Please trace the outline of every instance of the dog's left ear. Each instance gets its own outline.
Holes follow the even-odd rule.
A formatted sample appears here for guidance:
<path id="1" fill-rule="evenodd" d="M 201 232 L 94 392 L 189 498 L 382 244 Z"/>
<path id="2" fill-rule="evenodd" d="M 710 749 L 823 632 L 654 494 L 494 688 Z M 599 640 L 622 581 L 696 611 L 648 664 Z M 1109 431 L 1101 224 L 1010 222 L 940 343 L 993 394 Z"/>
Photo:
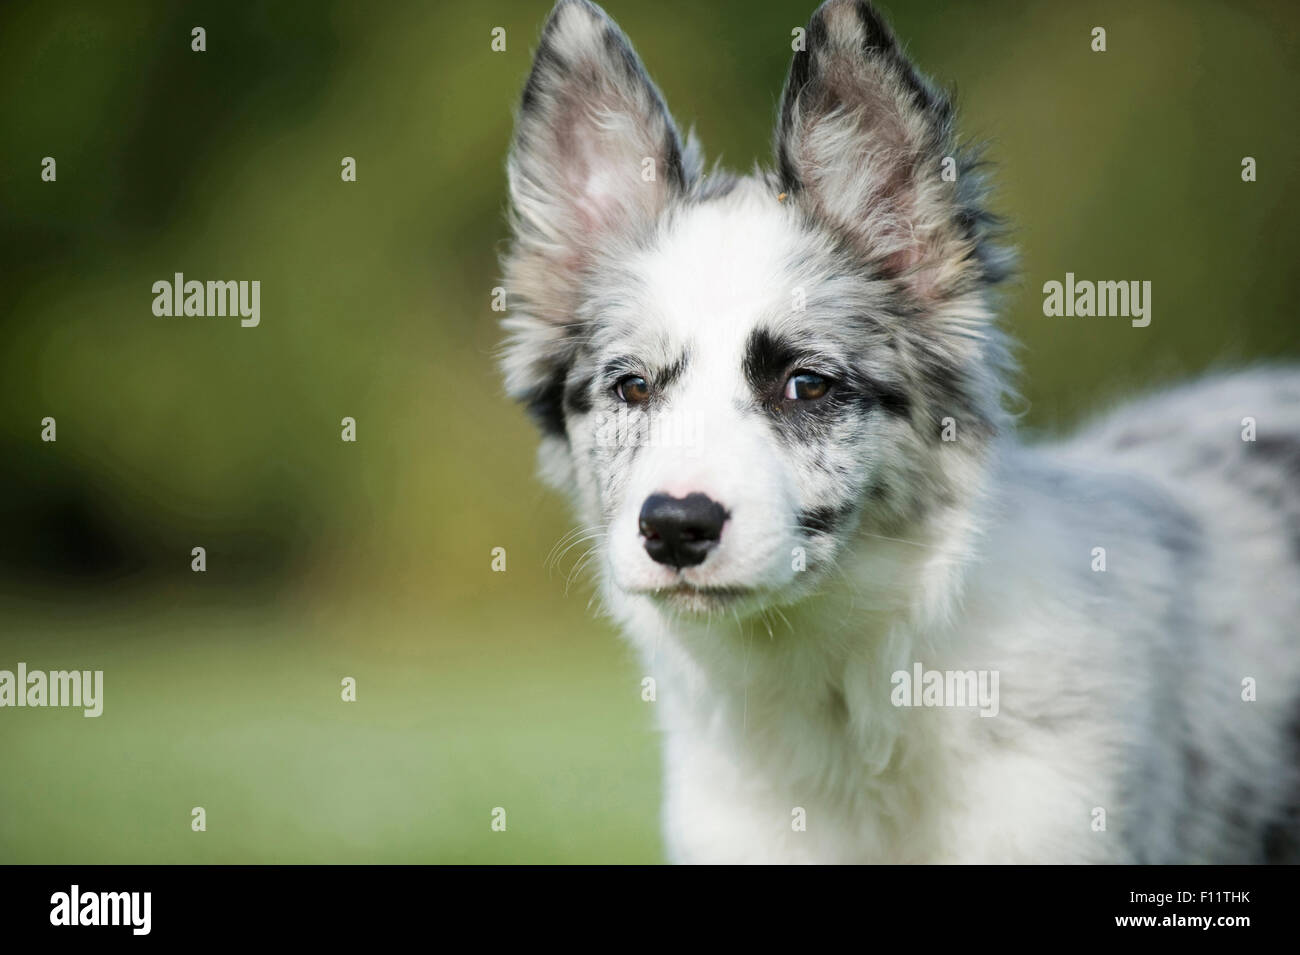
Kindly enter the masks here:
<path id="1" fill-rule="evenodd" d="M 981 207 L 982 187 L 973 161 L 955 147 L 951 101 L 912 66 L 881 16 L 864 0 L 828 0 L 814 14 L 806 30 L 805 49 L 796 53 L 784 91 L 775 139 L 781 187 L 812 215 L 844 237 L 852 248 L 884 275 L 900 280 L 920 305 L 932 305 L 1005 277 L 1008 265 L 989 239 L 996 220 Z"/>

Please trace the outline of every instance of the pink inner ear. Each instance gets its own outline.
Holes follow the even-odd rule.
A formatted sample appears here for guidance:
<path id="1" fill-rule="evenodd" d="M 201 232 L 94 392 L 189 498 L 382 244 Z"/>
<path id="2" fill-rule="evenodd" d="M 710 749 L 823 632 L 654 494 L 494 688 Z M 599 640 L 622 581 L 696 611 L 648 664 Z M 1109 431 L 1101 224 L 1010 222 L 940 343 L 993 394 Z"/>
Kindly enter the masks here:
<path id="1" fill-rule="evenodd" d="M 614 225 L 621 205 L 618 192 L 620 184 L 608 168 L 600 166 L 603 157 L 588 157 L 586 169 L 578 172 L 574 193 L 574 210 L 580 226 L 584 231 L 598 233 L 605 232 Z"/>
<path id="2" fill-rule="evenodd" d="M 882 263 L 884 269 L 890 276 L 897 276 L 909 271 L 921 262 L 921 252 L 918 246 L 910 246 L 906 248 L 900 249 L 885 257 Z"/>
<path id="3" fill-rule="evenodd" d="M 645 197 L 638 192 L 654 185 L 640 181 L 640 155 L 645 144 L 637 142 L 637 123 L 623 111 L 599 105 L 574 102 L 567 123 L 561 125 L 565 132 L 557 137 L 558 154 L 565 157 L 560 201 L 568 203 L 576 226 L 584 234 L 576 238 L 604 235 L 624 225 L 624 221 Z"/>

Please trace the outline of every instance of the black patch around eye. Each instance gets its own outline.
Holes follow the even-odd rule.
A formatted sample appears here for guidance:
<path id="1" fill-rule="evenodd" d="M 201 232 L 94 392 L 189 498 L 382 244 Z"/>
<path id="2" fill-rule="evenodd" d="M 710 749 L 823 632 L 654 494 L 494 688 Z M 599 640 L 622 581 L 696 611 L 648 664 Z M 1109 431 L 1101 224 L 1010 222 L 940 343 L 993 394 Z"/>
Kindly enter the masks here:
<path id="1" fill-rule="evenodd" d="M 887 413 L 905 419 L 909 417 L 911 409 L 911 402 L 905 391 L 890 384 L 859 376 L 851 376 L 839 390 L 839 397 L 844 400 L 857 402 L 865 408 L 878 407 Z"/>
<path id="2" fill-rule="evenodd" d="M 615 379 L 620 378 L 626 374 L 632 373 L 634 366 L 629 358 L 618 358 L 605 363 L 601 370 L 601 378 L 611 381 Z"/>
<path id="3" fill-rule="evenodd" d="M 684 372 L 689 362 L 689 352 L 683 351 L 671 364 L 664 366 L 642 368 L 641 363 L 631 356 L 624 356 L 610 360 L 601 368 L 601 376 L 612 390 L 618 381 L 629 376 L 643 377 L 653 391 L 660 392 L 672 385 Z"/>
<path id="4" fill-rule="evenodd" d="M 776 388 L 778 399 L 783 393 L 786 377 L 794 365 L 803 361 L 805 356 L 789 343 L 764 329 L 758 329 L 751 333 L 747 343 L 743 371 L 754 393 L 760 396 L 771 394 Z M 826 399 L 838 403 L 855 402 L 864 408 L 879 407 L 886 412 L 904 418 L 910 414 L 911 404 L 906 393 L 900 388 L 851 371 L 842 375 L 828 374 L 832 388 Z"/>
<path id="5" fill-rule="evenodd" d="M 764 329 L 757 329 L 751 333 L 747 342 L 743 364 L 743 371 L 753 391 L 757 394 L 764 394 L 772 388 L 773 381 L 782 386 L 785 373 L 800 355 L 786 342 Z"/>

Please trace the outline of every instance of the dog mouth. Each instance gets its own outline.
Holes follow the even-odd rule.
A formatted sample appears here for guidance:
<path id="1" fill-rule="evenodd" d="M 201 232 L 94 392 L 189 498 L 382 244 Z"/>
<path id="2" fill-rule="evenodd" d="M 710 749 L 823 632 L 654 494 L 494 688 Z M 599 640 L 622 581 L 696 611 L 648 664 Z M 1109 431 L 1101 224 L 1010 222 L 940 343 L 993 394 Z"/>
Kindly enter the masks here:
<path id="1" fill-rule="evenodd" d="M 684 582 L 679 582 L 668 586 L 658 588 L 638 590 L 637 592 L 676 609 L 697 612 L 707 612 L 730 607 L 756 595 L 757 591 L 753 588 L 740 586 L 717 586 L 695 585 Z"/>

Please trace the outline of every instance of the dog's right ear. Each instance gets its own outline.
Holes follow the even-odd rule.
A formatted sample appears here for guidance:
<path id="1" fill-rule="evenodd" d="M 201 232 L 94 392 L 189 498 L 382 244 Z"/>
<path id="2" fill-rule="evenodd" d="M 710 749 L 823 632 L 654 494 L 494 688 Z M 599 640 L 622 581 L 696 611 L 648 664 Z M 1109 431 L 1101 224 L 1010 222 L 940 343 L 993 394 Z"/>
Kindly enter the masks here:
<path id="1" fill-rule="evenodd" d="M 546 23 L 521 102 L 508 167 L 513 242 L 504 261 L 509 312 L 505 364 L 508 393 L 527 404 L 544 430 L 563 434 L 562 396 L 564 376 L 579 329 L 575 315 L 576 295 L 594 253 L 633 239 L 650 225 L 671 200 L 687 188 L 697 165 L 685 149 L 660 95 L 619 27 L 598 7 L 586 0 L 559 0 Z"/>

